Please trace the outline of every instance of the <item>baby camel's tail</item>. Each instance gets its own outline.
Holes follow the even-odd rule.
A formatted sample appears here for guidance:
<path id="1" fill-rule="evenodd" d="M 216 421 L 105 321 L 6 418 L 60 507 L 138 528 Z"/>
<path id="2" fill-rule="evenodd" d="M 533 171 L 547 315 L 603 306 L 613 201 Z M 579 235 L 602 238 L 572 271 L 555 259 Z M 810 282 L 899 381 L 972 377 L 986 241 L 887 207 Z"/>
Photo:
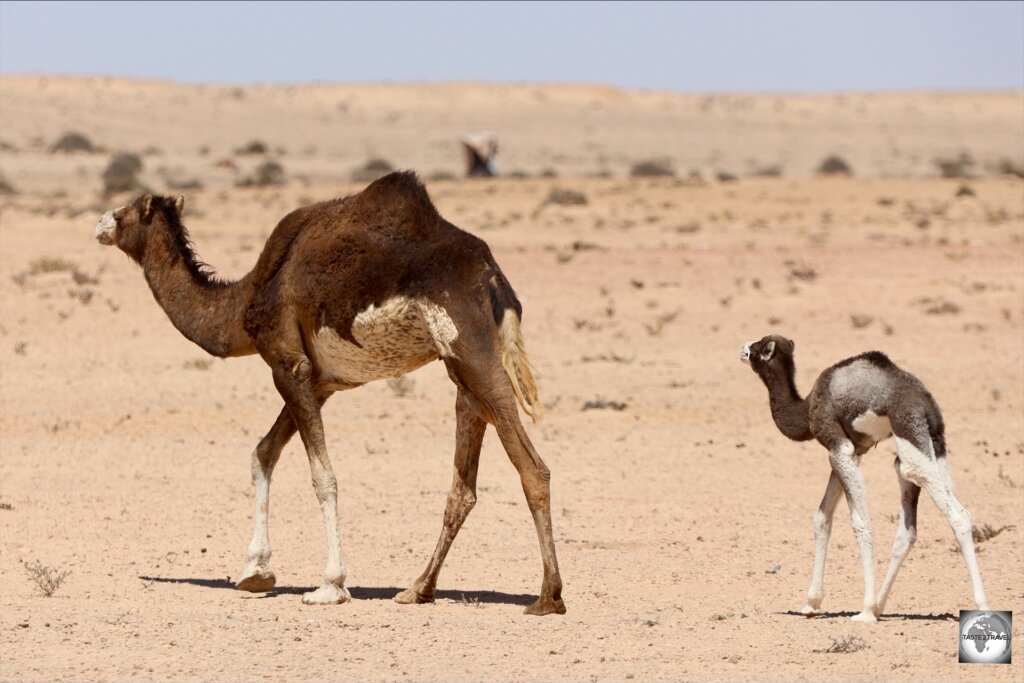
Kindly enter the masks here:
<path id="1" fill-rule="evenodd" d="M 521 332 L 520 321 L 521 306 L 509 284 L 501 277 L 499 282 L 495 282 L 491 293 L 494 318 L 497 325 L 502 365 L 510 380 L 516 398 L 523 410 L 535 423 L 540 420 L 541 410 L 536 383 Z"/>

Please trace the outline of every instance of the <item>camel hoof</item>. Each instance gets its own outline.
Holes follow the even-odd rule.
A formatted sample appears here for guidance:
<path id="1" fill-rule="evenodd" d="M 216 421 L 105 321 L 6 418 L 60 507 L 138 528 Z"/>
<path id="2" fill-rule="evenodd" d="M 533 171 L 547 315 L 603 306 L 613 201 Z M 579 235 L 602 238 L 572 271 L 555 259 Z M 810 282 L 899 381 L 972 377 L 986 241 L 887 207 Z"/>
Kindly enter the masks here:
<path id="1" fill-rule="evenodd" d="M 808 618 L 812 618 L 817 617 L 820 613 L 819 608 L 811 606 L 810 604 L 806 604 L 800 611 L 804 616 Z"/>
<path id="2" fill-rule="evenodd" d="M 566 608 L 562 599 L 554 599 L 543 596 L 525 609 L 524 614 L 541 616 L 549 614 L 566 614 Z"/>
<path id="3" fill-rule="evenodd" d="M 325 584 L 316 590 L 303 594 L 302 603 L 309 605 L 328 605 L 341 604 L 351 600 L 351 596 L 349 592 L 346 588 L 337 586 L 333 584 Z"/>
<path id="4" fill-rule="evenodd" d="M 413 588 L 409 588 L 397 594 L 394 598 L 394 602 L 401 604 L 419 604 L 434 603 L 434 596 L 432 595 L 427 596 L 420 593 Z"/>
<path id="5" fill-rule="evenodd" d="M 267 592 L 273 589 L 276 583 L 276 576 L 270 569 L 264 568 L 263 569 L 257 568 L 247 575 L 239 579 L 236 584 L 236 589 L 243 591 L 256 593 L 263 592 Z"/>
<path id="6" fill-rule="evenodd" d="M 874 612 L 869 610 L 865 610 L 858 614 L 850 617 L 852 621 L 859 622 L 877 622 L 878 620 L 877 616 Z"/>

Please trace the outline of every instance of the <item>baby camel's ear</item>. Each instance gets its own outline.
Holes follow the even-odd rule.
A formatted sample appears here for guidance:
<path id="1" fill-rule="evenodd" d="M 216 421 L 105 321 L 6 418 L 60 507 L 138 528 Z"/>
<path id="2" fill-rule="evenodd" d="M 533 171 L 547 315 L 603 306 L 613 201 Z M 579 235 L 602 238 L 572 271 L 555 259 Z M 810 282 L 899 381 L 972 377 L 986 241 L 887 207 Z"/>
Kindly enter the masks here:
<path id="1" fill-rule="evenodd" d="M 180 218 L 183 212 L 185 203 L 185 199 L 184 195 L 180 195 L 176 197 L 174 203 L 174 207 L 177 214 Z"/>
<path id="2" fill-rule="evenodd" d="M 773 340 L 767 343 L 764 348 L 761 352 L 760 356 L 762 361 L 768 362 L 773 356 L 775 351 L 776 345 L 775 341 Z"/>

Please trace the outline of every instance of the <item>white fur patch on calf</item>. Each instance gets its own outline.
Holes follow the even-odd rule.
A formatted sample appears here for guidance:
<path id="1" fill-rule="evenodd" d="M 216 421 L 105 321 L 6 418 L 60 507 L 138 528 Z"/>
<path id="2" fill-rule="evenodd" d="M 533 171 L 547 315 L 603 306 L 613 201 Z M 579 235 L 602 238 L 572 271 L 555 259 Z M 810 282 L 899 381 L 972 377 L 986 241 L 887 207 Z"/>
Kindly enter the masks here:
<path id="1" fill-rule="evenodd" d="M 886 439 L 892 435 L 891 423 L 887 416 L 880 416 L 869 410 L 855 418 L 851 423 L 853 428 L 858 432 L 867 436 L 877 443 Z"/>
<path id="2" fill-rule="evenodd" d="M 443 357 L 451 357 L 453 353 L 451 345 L 458 337 L 458 331 L 454 323 L 444 308 L 435 304 L 421 300 L 417 302 L 428 329 L 436 345 L 439 356 Z"/>

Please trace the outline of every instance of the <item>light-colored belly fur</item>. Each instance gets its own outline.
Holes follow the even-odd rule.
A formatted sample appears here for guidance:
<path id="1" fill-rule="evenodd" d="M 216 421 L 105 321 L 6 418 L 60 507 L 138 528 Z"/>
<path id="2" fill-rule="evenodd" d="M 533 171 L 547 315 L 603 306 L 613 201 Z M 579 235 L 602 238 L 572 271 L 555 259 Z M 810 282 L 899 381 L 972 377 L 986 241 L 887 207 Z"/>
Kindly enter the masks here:
<path id="1" fill-rule="evenodd" d="M 356 345 L 338 335 L 333 329 L 323 327 L 316 331 L 310 340 L 313 359 L 322 381 L 349 384 L 360 384 L 379 379 L 397 377 L 412 371 L 431 361 L 452 355 L 451 345 L 459 334 L 445 309 L 429 302 L 401 297 L 393 297 L 378 307 L 373 305 L 356 315 L 351 328 L 352 335 L 361 346 Z"/>
<path id="2" fill-rule="evenodd" d="M 856 431 L 869 437 L 876 443 L 884 440 L 893 435 L 889 418 L 885 416 L 880 416 L 871 411 L 867 411 L 853 420 L 851 424 Z"/>

